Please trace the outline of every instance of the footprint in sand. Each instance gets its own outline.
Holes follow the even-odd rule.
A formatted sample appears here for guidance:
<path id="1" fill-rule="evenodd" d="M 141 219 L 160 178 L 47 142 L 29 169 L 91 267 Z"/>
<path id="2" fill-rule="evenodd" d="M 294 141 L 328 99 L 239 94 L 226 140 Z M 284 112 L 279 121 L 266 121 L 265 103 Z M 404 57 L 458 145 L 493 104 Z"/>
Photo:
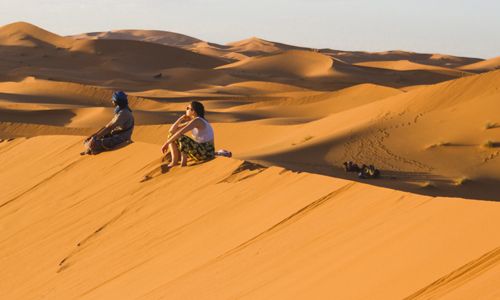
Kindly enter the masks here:
<path id="1" fill-rule="evenodd" d="M 154 165 L 153 169 L 144 175 L 140 182 L 144 182 L 148 181 L 152 179 L 156 176 L 167 173 L 169 170 L 168 164 L 171 162 L 171 157 L 170 153 L 168 153 L 160 159 L 154 162 L 149 165 L 150 166 Z"/>

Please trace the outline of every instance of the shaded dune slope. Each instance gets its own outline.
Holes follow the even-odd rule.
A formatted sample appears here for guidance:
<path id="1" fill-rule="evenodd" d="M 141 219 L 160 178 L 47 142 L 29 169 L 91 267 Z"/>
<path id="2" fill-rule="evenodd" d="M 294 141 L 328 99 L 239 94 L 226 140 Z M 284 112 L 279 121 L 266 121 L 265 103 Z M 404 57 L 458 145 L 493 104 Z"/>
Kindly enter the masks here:
<path id="1" fill-rule="evenodd" d="M 387 172 L 389 185 L 392 177 L 413 181 L 417 187 L 423 185 L 422 193 L 437 192 L 432 187 L 429 192 L 425 186 L 450 186 L 452 190 L 458 189 L 464 192 L 477 193 L 476 197 L 498 198 L 494 187 L 500 178 L 497 173 L 500 135 L 497 104 L 500 71 L 460 79 L 423 88 L 338 112 L 306 124 L 273 129 L 269 128 L 269 134 L 261 134 L 262 138 L 247 144 L 248 151 L 243 150 L 242 157 L 266 161 L 298 170 L 341 176 L 332 166 L 340 166 L 343 161 L 352 160 L 361 163 L 374 163 Z M 490 180 L 489 188 L 478 188 L 475 183 L 480 185 Z M 230 133 L 226 142 L 230 148 L 236 145 L 230 141 Z M 296 113 L 305 115 L 307 110 L 296 109 Z M 460 186 L 466 181 L 470 186 Z M 287 109 L 278 106 L 277 111 Z M 240 144 L 239 149 L 246 148 Z M 318 109 L 322 107 L 319 101 Z"/>
<path id="2" fill-rule="evenodd" d="M 180 48 L 145 42 L 128 40 L 75 40 L 71 38 L 58 36 L 28 23 L 15 23 L 0 27 L 0 51 L 5 61 L 0 67 L 6 77 L 11 80 L 18 80 L 28 76 L 49 79 L 63 79 L 69 81 L 91 84 L 114 86 L 128 86 L 130 90 L 135 86 L 159 85 L 151 78 L 165 68 L 186 67 L 201 69 L 209 69 L 226 63 L 229 61 L 195 53 Z"/>
<path id="3" fill-rule="evenodd" d="M 152 30 L 145 30 L 130 29 L 126 30 L 116 30 L 104 32 L 97 32 L 85 33 L 77 35 L 68 36 L 75 39 L 103 39 L 134 40 L 155 43 L 171 46 L 176 46 L 180 47 L 196 43 L 201 42 L 199 39 L 185 35 L 168 31 Z"/>

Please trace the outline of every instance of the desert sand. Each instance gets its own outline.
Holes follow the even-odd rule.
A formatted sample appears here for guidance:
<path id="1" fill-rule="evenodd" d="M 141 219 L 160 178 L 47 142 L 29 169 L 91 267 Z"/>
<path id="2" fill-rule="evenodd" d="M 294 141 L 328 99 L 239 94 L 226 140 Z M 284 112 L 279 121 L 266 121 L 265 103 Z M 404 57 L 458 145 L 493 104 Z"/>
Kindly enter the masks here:
<path id="1" fill-rule="evenodd" d="M 391 51 L 377 53 L 308 48 L 253 38 L 222 45 L 176 33 L 151 30 L 120 30 L 65 36 L 57 35 L 29 23 L 19 22 L 0 27 L 0 239 L 1 299 L 461 299 L 500 299 L 500 103 L 500 72 L 497 59 L 458 57 L 444 54 Z M 171 124 L 192 100 L 203 101 L 216 134 L 216 148 L 231 150 L 233 158 L 219 157 L 209 162 L 167 169 L 159 151 Z M 83 139 L 112 118 L 111 93 L 118 89 L 127 91 L 136 122 L 132 145 L 93 156 L 80 156 Z M 381 179 L 364 180 L 342 170 L 342 163 L 349 160 L 374 165 L 381 170 Z"/>

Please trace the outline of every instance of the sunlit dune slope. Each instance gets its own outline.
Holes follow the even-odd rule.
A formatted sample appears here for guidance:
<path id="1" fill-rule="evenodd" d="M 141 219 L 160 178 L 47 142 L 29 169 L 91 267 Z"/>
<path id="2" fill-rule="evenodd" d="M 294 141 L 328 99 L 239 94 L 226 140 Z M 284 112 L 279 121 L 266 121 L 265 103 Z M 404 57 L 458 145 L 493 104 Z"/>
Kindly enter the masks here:
<path id="1" fill-rule="evenodd" d="M 75 83 L 40 79 L 32 77 L 27 77 L 22 80 L 17 82 L 0 82 L 0 100 L 14 104 L 22 105 L 25 104 L 35 104 L 48 107 L 112 107 L 111 98 L 112 90 L 105 88 Z M 157 110 L 162 108 L 164 109 L 169 107 L 169 103 L 159 103 L 155 101 L 142 98 L 131 95 L 128 102 L 134 107 L 140 109 Z M 0 107 L 2 106 L 0 101 Z"/>
<path id="2" fill-rule="evenodd" d="M 500 69 L 500 56 L 493 58 L 483 61 L 463 66 L 459 69 L 473 72 L 486 72 L 494 70 Z"/>
<path id="3" fill-rule="evenodd" d="M 381 61 L 363 62 L 355 64 L 355 65 L 386 69 L 393 70 L 405 71 L 418 70 L 427 70 L 459 77 L 468 74 L 466 72 L 449 68 L 431 65 L 427 65 L 416 63 L 406 60 L 400 60 L 396 61 Z"/>
<path id="4" fill-rule="evenodd" d="M 439 185 L 441 181 L 459 185 L 466 181 L 500 180 L 498 172 L 499 162 L 496 158 L 499 156 L 500 127 L 498 100 L 499 94 L 500 72 L 496 71 L 426 87 L 339 112 L 309 123 L 285 128 L 273 140 L 255 144 L 262 147 L 245 153 L 244 157 L 265 160 L 302 170 L 330 173 L 329 166 L 339 166 L 343 161 L 352 160 L 363 163 L 373 163 L 398 177 L 408 177 L 425 184 Z M 432 174 L 446 177 L 440 179 Z M 495 194 L 492 189 L 490 195 Z"/>
<path id="5" fill-rule="evenodd" d="M 59 47 L 67 47 L 71 44 L 72 40 L 50 32 L 26 22 L 16 22 L 0 27 L 0 45 L 5 46 L 19 46 L 35 48 L 50 46 Z"/>
<path id="6" fill-rule="evenodd" d="M 0 282 L 4 297 L 11 299 L 54 298 L 73 299 L 132 298 L 153 299 L 218 298 L 282 299 L 329 296 L 340 298 L 400 299 L 412 295 L 456 296 L 469 295 L 494 296 L 498 291 L 499 224 L 500 209 L 496 203 L 461 199 L 426 197 L 323 176 L 292 172 L 276 167 L 267 168 L 236 160 L 219 158 L 207 163 L 161 174 L 157 146 L 135 143 L 119 150 L 96 156 L 78 156 L 82 137 L 51 136 L 0 142 L 0 163 L 5 167 L 0 170 L 2 200 L 0 204 L 1 258 L 0 265 L 9 278 Z M 149 173 L 153 178 L 141 183 L 142 176 Z"/>
<path id="7" fill-rule="evenodd" d="M 259 73 L 285 75 L 301 77 L 309 77 L 326 75 L 330 74 L 333 63 L 332 59 L 327 56 L 321 54 L 308 51 L 295 50 L 291 50 L 280 54 L 251 58 L 246 59 L 242 61 L 219 67 L 217 69 L 229 69 L 247 72 L 255 72 Z"/>
<path id="8" fill-rule="evenodd" d="M 348 63 L 354 63 L 378 61 L 393 61 L 406 60 L 420 64 L 438 66 L 449 68 L 454 68 L 478 62 L 485 60 L 479 58 L 461 57 L 443 54 L 434 54 L 418 53 L 398 50 L 378 52 L 352 51 L 343 51 L 327 49 L 323 49 L 319 52 L 331 55 Z"/>

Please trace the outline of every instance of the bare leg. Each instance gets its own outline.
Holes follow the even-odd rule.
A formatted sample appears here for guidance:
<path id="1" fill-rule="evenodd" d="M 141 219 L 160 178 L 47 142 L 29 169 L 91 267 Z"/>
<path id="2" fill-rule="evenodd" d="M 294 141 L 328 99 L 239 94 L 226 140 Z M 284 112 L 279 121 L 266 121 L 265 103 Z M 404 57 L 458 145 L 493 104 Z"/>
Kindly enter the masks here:
<path id="1" fill-rule="evenodd" d="M 93 137 L 86 143 L 86 147 L 85 154 L 93 154 L 92 149 L 94 149 L 96 148 L 96 144 L 97 142 L 95 137 Z"/>
<path id="2" fill-rule="evenodd" d="M 187 156 L 186 154 L 182 152 L 181 155 L 181 166 L 183 167 L 187 165 Z"/>
<path id="3" fill-rule="evenodd" d="M 169 149 L 172 156 L 172 160 L 170 164 L 167 166 L 172 167 L 178 164 L 180 153 L 178 149 L 176 144 L 175 143 L 171 143 L 169 146 Z"/>

